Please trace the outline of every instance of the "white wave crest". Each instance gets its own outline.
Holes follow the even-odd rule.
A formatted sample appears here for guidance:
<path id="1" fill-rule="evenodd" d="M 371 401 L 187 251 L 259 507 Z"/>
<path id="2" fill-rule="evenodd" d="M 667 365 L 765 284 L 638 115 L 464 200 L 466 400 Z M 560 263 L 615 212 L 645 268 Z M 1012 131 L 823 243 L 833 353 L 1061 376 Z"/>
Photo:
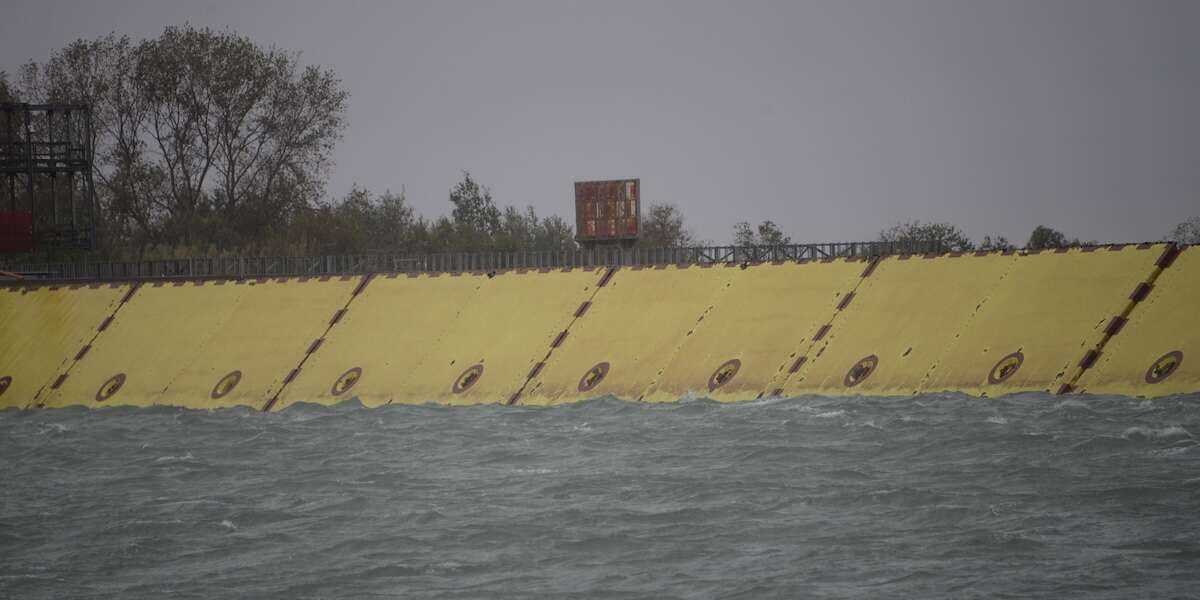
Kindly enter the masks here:
<path id="1" fill-rule="evenodd" d="M 841 416 L 845 415 L 845 410 L 834 410 L 832 411 L 828 411 L 820 412 L 813 414 L 813 418 L 832 418 Z"/>
<path id="2" fill-rule="evenodd" d="M 1165 427 L 1156 429 L 1151 427 L 1137 426 L 1127 428 L 1123 433 L 1121 437 L 1128 440 L 1139 439 L 1158 439 L 1181 438 L 1193 438 L 1192 434 L 1182 427 L 1177 425 L 1172 425 Z"/>

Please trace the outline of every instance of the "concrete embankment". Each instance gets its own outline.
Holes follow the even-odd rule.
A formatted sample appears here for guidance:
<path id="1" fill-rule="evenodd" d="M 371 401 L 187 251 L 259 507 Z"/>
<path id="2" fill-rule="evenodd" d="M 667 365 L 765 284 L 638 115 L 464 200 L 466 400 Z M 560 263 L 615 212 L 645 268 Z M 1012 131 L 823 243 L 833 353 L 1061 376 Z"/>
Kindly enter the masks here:
<path id="1" fill-rule="evenodd" d="M 948 390 L 989 397 L 1024 391 L 1160 396 L 1200 391 L 1200 248 L 1143 244 L 1067 250 L 768 263 L 451 273 L 73 284 L 7 284 L 0 292 L 0 408 L 169 404 L 198 408 L 242 405 L 275 411 L 297 402 L 333 403 L 356 397 L 369 407 L 390 403 L 553 404 L 609 395 L 631 400 L 670 401 L 691 394 L 727 401 L 791 395 L 902 395 Z"/>

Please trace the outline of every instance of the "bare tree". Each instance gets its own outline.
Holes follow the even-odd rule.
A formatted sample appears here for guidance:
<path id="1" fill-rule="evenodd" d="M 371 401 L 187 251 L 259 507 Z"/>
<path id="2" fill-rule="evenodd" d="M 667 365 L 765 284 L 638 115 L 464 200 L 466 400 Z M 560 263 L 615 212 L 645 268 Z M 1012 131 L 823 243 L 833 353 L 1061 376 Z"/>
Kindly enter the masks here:
<path id="1" fill-rule="evenodd" d="M 1169 235 L 1169 240 L 1184 244 L 1200 244 L 1200 216 L 1196 216 L 1181 222 L 1174 227 Z"/>
<path id="2" fill-rule="evenodd" d="M 740 222 L 734 225 L 734 244 L 738 246 L 775 246 L 791 244 L 791 237 L 785 235 L 773 221 L 765 220 L 754 229 L 748 222 Z"/>
<path id="3" fill-rule="evenodd" d="M 331 71 L 299 65 L 299 55 L 257 45 L 242 35 L 187 26 L 166 28 L 159 37 L 134 44 L 128 37 L 112 34 L 96 40 L 78 40 L 55 52 L 44 64 L 30 63 L 23 68 L 23 78 L 34 100 L 87 103 L 93 106 L 97 155 L 97 179 L 111 227 L 129 236 L 165 240 L 191 237 L 200 224 L 234 230 L 231 237 L 254 238 L 284 221 L 297 208 L 315 200 L 320 191 L 332 148 L 341 135 L 348 96 Z"/>

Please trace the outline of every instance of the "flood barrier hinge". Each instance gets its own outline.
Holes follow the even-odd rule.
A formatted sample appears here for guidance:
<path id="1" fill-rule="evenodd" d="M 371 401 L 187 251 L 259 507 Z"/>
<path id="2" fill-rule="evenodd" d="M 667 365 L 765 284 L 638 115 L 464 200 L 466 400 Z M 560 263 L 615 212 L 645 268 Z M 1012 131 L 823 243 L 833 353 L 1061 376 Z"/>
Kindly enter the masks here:
<path id="1" fill-rule="evenodd" d="M 1182 250 L 1177 245 L 1172 243 L 1167 246 L 1154 265 L 1161 269 L 1165 269 L 1171 266 Z"/>
<path id="2" fill-rule="evenodd" d="M 1144 282 L 1140 282 L 1136 287 L 1129 297 L 1135 303 L 1143 301 L 1153 289 L 1154 285 Z"/>
<path id="3" fill-rule="evenodd" d="M 1126 318 L 1119 316 L 1115 316 L 1110 321 L 1105 330 L 1106 335 L 1111 336 L 1117 335 L 1123 328 L 1127 322 Z"/>
<path id="4" fill-rule="evenodd" d="M 368 275 L 363 277 L 352 293 L 352 296 L 356 296 L 360 294 L 367 285 L 371 278 L 372 277 Z"/>
<path id="5" fill-rule="evenodd" d="M 599 282 L 597 287 L 604 287 L 610 280 L 615 273 L 616 269 L 615 267 L 611 268 L 608 268 L 603 276 Z"/>
<path id="6" fill-rule="evenodd" d="M 822 325 L 813 338 L 813 341 L 819 341 L 827 335 L 831 328 L 831 324 Z"/>
<path id="7" fill-rule="evenodd" d="M 789 371 L 790 374 L 794 374 L 800 370 L 803 365 L 807 360 L 807 356 L 799 356 L 794 362 L 791 367 Z"/>
<path id="8" fill-rule="evenodd" d="M 865 278 L 871 276 L 878 265 L 881 261 L 881 257 L 873 257 L 867 266 L 862 273 L 861 278 Z"/>
<path id="9" fill-rule="evenodd" d="M 565 331 L 560 332 L 551 345 L 551 348 L 556 348 L 560 346 L 567 336 L 569 332 Z"/>
<path id="10" fill-rule="evenodd" d="M 855 292 L 850 292 L 845 295 L 837 306 L 837 310 L 841 311 L 848 307 L 855 295 Z"/>
<path id="11" fill-rule="evenodd" d="M 530 371 L 527 378 L 532 379 L 538 375 L 545 366 L 545 362 L 538 362 Z"/>
<path id="12" fill-rule="evenodd" d="M 579 307 L 576 311 L 574 317 L 578 318 L 582 317 L 587 311 L 591 305 L 591 301 L 584 301 Z"/>

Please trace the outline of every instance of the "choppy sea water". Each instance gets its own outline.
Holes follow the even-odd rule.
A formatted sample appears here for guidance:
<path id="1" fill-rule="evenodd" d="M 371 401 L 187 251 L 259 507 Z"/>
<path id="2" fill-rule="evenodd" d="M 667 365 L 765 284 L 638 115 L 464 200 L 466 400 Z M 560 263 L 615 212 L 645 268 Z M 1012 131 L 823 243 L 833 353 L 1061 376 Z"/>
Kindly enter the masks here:
<path id="1" fill-rule="evenodd" d="M 122 408 L 0 411 L 0 598 L 425 598 L 563 597 L 616 598 L 922 597 L 1187 598 L 1200 594 L 1200 394 L 1159 400 L 1029 394 L 988 401 L 947 394 L 901 398 L 797 398 L 724 405 L 700 399 L 654 406 L 606 399 L 559 407 L 297 406 L 280 413 Z"/>

